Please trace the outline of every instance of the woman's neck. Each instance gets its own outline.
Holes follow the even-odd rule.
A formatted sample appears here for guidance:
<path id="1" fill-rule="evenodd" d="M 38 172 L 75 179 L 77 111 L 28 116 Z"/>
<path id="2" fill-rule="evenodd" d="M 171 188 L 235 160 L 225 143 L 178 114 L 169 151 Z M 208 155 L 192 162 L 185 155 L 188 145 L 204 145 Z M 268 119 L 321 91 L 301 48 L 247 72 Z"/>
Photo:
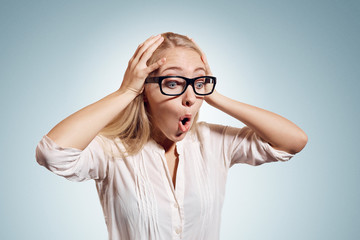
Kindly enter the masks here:
<path id="1" fill-rule="evenodd" d="M 165 152 L 170 152 L 175 150 L 176 143 L 167 138 L 162 132 L 158 130 L 154 130 L 151 134 L 151 136 L 158 144 L 164 148 Z"/>

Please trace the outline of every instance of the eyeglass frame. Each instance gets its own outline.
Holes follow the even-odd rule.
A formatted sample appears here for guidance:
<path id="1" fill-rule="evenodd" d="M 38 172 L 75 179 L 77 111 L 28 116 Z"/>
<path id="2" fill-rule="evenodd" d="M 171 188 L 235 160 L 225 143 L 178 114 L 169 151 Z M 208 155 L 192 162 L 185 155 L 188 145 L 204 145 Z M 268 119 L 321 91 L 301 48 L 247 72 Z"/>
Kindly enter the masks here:
<path id="1" fill-rule="evenodd" d="M 216 77 L 212 76 L 202 76 L 194 78 L 188 78 L 181 76 L 159 76 L 155 77 L 147 77 L 145 80 L 145 84 L 148 83 L 158 83 L 159 85 L 160 90 L 163 95 L 172 96 L 179 96 L 183 94 L 187 89 L 190 84 L 193 88 L 195 94 L 200 96 L 204 96 L 212 94 L 215 89 L 216 81 Z M 186 81 L 186 85 L 181 93 L 177 94 L 168 94 L 164 92 L 163 93 L 162 85 L 162 81 L 167 78 L 174 78 L 174 77 L 183 79 Z M 197 93 L 194 84 L 197 79 L 201 79 L 202 78 L 208 78 L 212 79 L 214 83 L 211 92 L 204 94 Z"/>

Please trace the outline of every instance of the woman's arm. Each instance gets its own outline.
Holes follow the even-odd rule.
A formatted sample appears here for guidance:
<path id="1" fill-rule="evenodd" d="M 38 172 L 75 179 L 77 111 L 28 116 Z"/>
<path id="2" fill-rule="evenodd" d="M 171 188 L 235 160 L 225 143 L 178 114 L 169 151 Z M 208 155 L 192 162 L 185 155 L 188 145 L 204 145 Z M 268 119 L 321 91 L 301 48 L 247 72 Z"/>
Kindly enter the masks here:
<path id="1" fill-rule="evenodd" d="M 157 62 L 149 66 L 146 65 L 147 60 L 149 59 L 155 50 L 161 43 L 164 38 L 159 35 L 157 36 L 148 38 L 144 43 L 140 44 L 132 58 L 130 59 L 128 67 L 125 73 L 123 81 L 119 90 L 92 104 L 80 110 L 66 118 L 54 127 L 47 135 L 50 138 L 59 145 L 63 147 L 70 147 L 82 150 L 89 144 L 100 131 L 128 106 L 129 103 L 134 100 L 135 97 L 142 93 L 144 81 L 148 74 L 161 66 L 165 60 L 161 59 Z"/>
<path id="2" fill-rule="evenodd" d="M 273 147 L 279 150 L 285 151 L 292 154 L 299 152 L 303 149 L 307 142 L 307 136 L 300 128 L 290 121 L 272 112 L 231 99 L 215 91 L 214 93 L 206 97 L 205 99 L 207 103 L 232 116 L 245 124 L 256 132 L 260 137 L 266 141 Z"/>
<path id="3" fill-rule="evenodd" d="M 212 106 L 234 117 L 255 131 L 259 136 L 270 144 L 274 148 L 293 154 L 301 151 L 306 145 L 308 138 L 304 131 L 287 119 L 269 111 L 234 100 L 222 95 L 215 90 L 211 95 L 205 97 L 206 102 Z M 208 62 L 204 53 L 202 52 L 201 58 L 205 65 L 207 75 L 212 75 Z M 191 40 L 199 47 L 192 39 Z"/>

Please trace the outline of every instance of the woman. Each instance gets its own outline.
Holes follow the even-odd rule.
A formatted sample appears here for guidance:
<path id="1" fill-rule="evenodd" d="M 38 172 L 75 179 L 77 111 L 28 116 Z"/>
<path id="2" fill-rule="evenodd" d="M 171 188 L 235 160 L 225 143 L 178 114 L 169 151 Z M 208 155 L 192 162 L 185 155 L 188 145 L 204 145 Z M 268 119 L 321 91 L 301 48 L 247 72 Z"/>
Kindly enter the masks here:
<path id="1" fill-rule="evenodd" d="M 37 148 L 37 161 L 51 171 L 70 180 L 79 181 L 94 179 L 103 209 L 110 239 L 219 239 L 221 211 L 225 192 L 225 186 L 228 169 L 235 163 L 245 163 L 257 165 L 267 162 L 288 160 L 305 146 L 308 138 L 303 131 L 290 121 L 273 113 L 233 100 L 222 95 L 215 90 L 216 78 L 212 76 L 206 57 L 192 40 L 182 35 L 171 33 L 166 33 L 149 38 L 140 45 L 130 60 L 121 86 L 117 91 L 71 115 L 53 128 L 40 142 Z M 204 100 L 209 104 L 232 116 L 248 126 L 241 129 L 211 124 L 196 122 L 199 110 Z"/>

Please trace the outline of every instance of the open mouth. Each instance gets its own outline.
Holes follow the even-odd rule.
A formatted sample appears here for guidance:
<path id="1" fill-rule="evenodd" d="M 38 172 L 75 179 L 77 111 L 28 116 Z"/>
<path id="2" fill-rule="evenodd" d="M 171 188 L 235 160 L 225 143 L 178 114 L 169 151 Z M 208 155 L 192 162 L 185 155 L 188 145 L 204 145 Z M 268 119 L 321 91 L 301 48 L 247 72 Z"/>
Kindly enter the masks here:
<path id="1" fill-rule="evenodd" d="M 179 124 L 179 128 L 182 132 L 186 132 L 190 129 L 191 123 L 191 115 L 185 115 L 180 118 Z"/>
<path id="2" fill-rule="evenodd" d="M 189 121 L 191 120 L 188 118 L 183 118 L 185 119 L 181 120 L 182 124 L 184 125 Z"/>

